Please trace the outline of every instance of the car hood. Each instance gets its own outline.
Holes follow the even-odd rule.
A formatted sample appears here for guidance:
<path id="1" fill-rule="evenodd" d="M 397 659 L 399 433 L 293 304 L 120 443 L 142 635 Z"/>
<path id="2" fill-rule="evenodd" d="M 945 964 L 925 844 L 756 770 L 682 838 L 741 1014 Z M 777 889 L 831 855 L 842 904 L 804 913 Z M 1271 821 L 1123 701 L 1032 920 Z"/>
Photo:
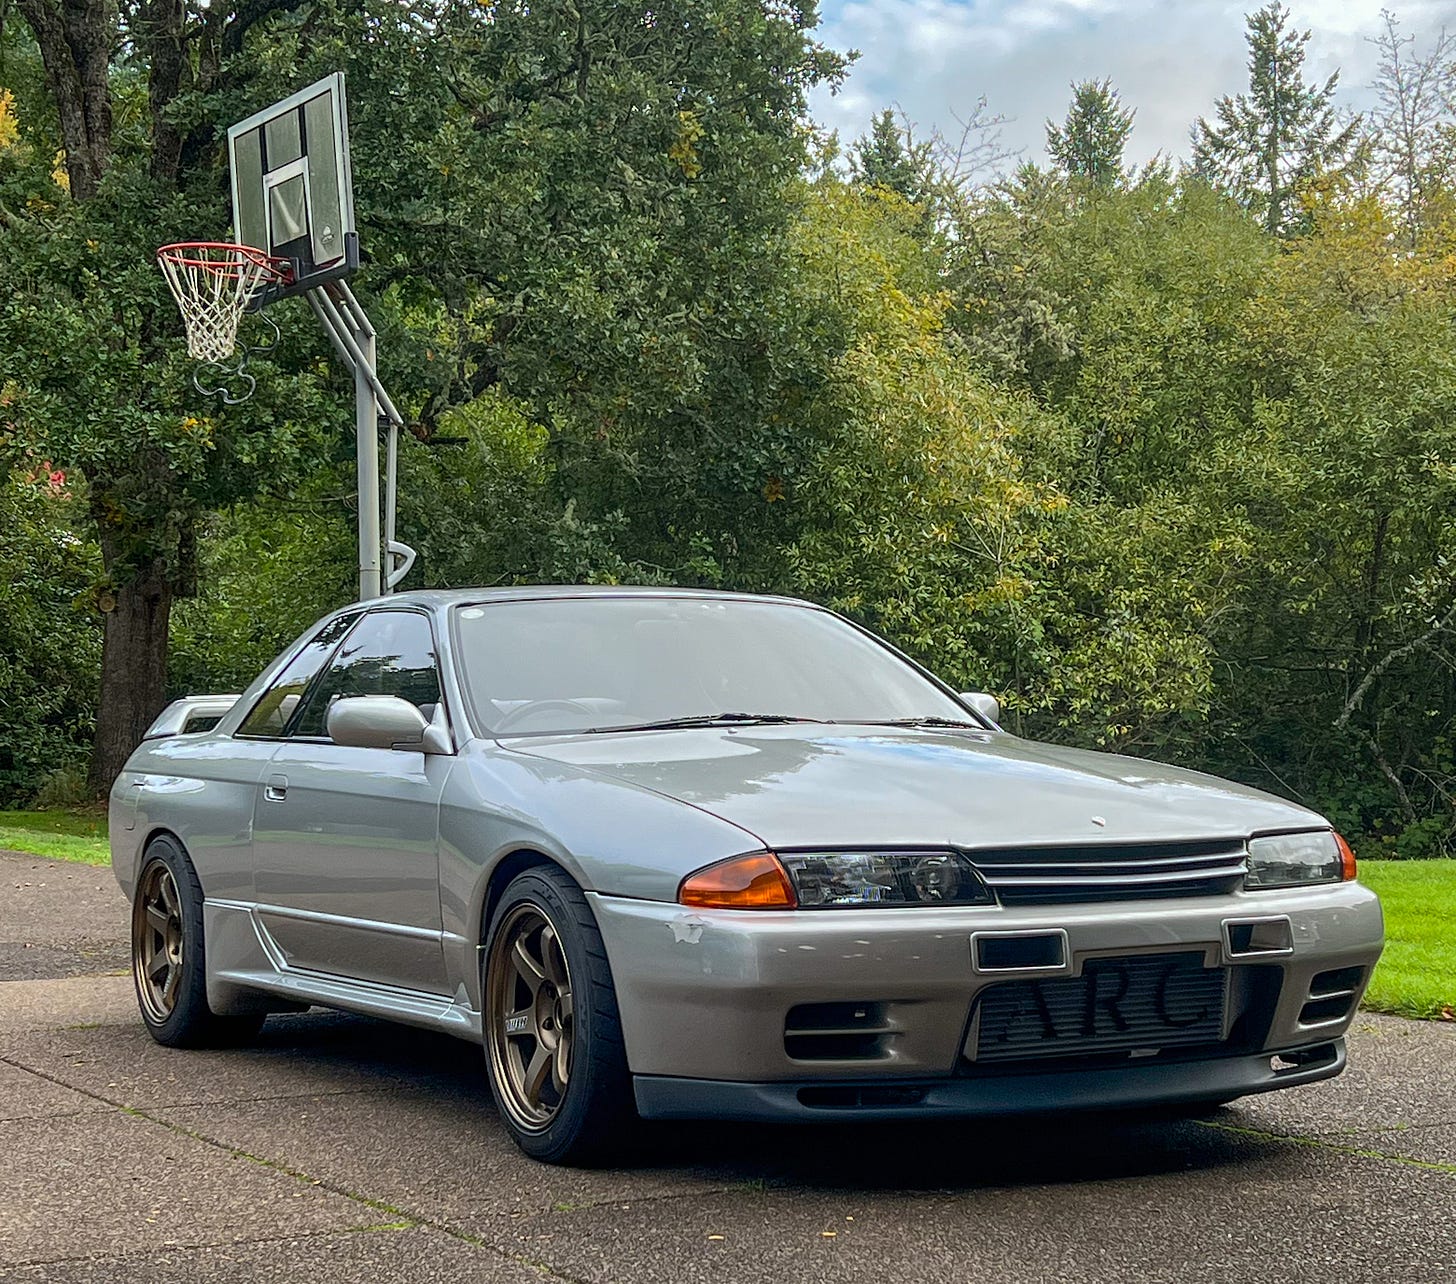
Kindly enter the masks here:
<path id="1" fill-rule="evenodd" d="M 1244 837 L 1263 831 L 1324 826 L 1318 814 L 1274 796 L 1217 778 L 1140 759 L 1076 750 L 1021 739 L 1005 733 L 793 724 L 620 733 L 515 741 L 511 749 L 608 777 L 682 801 L 741 827 L 772 848 L 863 845 L 951 845 L 970 849 L 1030 845 Z"/>

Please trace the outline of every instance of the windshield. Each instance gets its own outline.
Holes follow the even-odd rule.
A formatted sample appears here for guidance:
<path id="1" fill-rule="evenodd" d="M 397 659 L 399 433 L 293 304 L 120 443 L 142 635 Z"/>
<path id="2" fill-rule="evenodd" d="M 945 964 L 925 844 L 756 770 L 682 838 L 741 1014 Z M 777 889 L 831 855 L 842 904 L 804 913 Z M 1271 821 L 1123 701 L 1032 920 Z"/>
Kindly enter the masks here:
<path id="1" fill-rule="evenodd" d="M 884 646 L 828 612 L 780 603 L 643 596 L 531 600 L 459 607 L 454 612 L 456 662 L 479 725 L 496 734 L 551 734 L 636 728 L 680 721 L 777 721 L 874 722 L 938 718 L 979 726 L 962 706 Z"/>

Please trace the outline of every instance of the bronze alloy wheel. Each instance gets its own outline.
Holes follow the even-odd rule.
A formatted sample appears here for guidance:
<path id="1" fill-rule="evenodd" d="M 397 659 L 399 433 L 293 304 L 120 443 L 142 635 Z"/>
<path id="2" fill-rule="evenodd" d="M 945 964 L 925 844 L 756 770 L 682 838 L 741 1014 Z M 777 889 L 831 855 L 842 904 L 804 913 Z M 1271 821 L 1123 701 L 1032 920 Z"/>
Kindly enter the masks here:
<path id="1" fill-rule="evenodd" d="M 144 872 L 134 903 L 132 923 L 132 957 L 137 993 L 147 1016 L 158 1026 L 168 1020 L 175 1009 L 183 979 L 185 957 L 184 930 L 181 901 L 174 876 L 165 863 L 157 859 Z"/>
<path id="2" fill-rule="evenodd" d="M 515 907 L 500 925 L 492 940 L 486 970 L 486 1045 L 500 1101 L 517 1126 L 527 1132 L 541 1131 L 552 1123 L 564 1102 L 572 1068 L 574 1004 L 570 972 L 556 927 L 538 905 L 524 903 Z"/>

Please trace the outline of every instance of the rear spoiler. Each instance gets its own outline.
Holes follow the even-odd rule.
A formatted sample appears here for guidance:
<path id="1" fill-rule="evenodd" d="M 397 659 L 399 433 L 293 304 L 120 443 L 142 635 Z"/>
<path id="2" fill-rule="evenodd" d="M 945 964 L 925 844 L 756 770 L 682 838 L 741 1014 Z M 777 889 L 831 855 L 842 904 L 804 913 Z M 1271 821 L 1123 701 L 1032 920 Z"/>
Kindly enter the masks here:
<path id="1" fill-rule="evenodd" d="M 193 695 L 174 700 L 158 716 L 145 733 L 144 740 L 168 737 L 180 734 L 209 731 L 229 712 L 240 697 L 236 694 L 218 695 Z"/>

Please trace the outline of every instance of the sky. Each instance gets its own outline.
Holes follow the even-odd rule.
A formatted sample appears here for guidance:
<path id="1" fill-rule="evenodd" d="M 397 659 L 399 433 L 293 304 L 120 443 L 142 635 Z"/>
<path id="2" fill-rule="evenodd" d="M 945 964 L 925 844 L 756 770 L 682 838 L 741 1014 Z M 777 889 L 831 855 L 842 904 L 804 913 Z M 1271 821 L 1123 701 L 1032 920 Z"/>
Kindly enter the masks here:
<path id="1" fill-rule="evenodd" d="M 1247 84 L 1244 16 L 1257 0 L 922 0 L 821 0 L 820 40 L 838 50 L 858 49 L 861 55 L 837 95 L 817 89 L 810 105 L 818 122 L 837 129 L 846 145 L 864 132 L 871 117 L 887 106 L 898 107 L 923 134 L 935 126 L 952 136 L 983 94 L 990 112 L 1007 116 L 1001 140 L 1028 160 L 1044 162 L 1045 119 L 1064 119 L 1072 81 L 1109 77 L 1136 115 L 1125 155 L 1138 164 L 1159 153 L 1186 158 L 1189 126 L 1200 115 L 1212 117 L 1217 97 L 1242 92 Z M 1286 0 L 1295 27 L 1312 32 L 1306 51 L 1307 78 L 1341 71 L 1339 101 L 1355 111 L 1368 107 L 1378 55 L 1366 39 L 1378 33 L 1382 7 L 1391 9 L 1422 52 L 1443 26 L 1456 30 L 1456 0 Z"/>

